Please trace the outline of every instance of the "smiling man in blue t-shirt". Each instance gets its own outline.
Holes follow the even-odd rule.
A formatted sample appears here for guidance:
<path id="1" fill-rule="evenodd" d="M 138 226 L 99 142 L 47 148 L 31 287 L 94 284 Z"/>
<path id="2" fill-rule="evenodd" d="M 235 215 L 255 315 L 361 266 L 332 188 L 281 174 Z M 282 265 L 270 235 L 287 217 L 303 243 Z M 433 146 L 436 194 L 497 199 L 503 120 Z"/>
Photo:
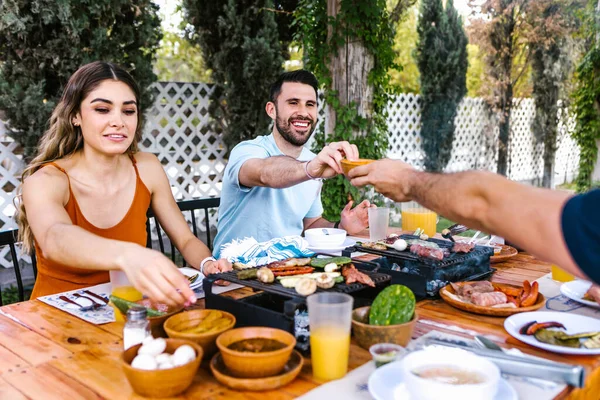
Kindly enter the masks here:
<path id="1" fill-rule="evenodd" d="M 308 228 L 329 227 L 337 225 L 322 218 L 323 208 L 320 197 L 322 179 L 330 178 L 342 173 L 340 162 L 342 158 L 357 159 L 359 155 L 357 147 L 346 142 L 332 142 L 316 155 L 304 146 L 314 130 L 317 119 L 317 96 L 318 82 L 312 73 L 302 70 L 283 73 L 271 87 L 270 100 L 266 105 L 266 112 L 274 121 L 272 134 L 240 143 L 232 150 L 224 174 L 219 212 L 218 231 L 214 244 L 215 256 L 219 256 L 222 245 L 237 239 L 252 237 L 260 242 L 289 235 L 298 235 Z M 352 202 L 348 203 L 342 212 L 339 227 L 351 234 L 358 233 L 368 226 L 368 208 L 372 205 L 365 200 L 352 210 Z"/>

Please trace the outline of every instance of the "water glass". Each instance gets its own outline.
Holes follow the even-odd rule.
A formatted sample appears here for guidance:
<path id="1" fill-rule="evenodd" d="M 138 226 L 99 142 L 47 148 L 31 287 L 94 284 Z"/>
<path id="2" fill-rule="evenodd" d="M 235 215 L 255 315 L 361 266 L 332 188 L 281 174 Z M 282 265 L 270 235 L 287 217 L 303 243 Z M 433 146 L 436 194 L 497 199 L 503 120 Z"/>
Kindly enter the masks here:
<path id="1" fill-rule="evenodd" d="M 313 375 L 317 380 L 328 381 L 341 378 L 347 373 L 350 344 L 351 318 L 353 299 L 350 295 L 332 292 L 323 292 L 307 296 L 307 303 L 309 318 L 311 355 Z"/>
<path id="2" fill-rule="evenodd" d="M 380 207 L 376 208 L 368 208 L 368 215 L 370 238 L 371 241 L 375 241 L 383 239 L 387 237 L 387 232 L 389 224 L 389 215 L 390 209 L 385 207 Z"/>

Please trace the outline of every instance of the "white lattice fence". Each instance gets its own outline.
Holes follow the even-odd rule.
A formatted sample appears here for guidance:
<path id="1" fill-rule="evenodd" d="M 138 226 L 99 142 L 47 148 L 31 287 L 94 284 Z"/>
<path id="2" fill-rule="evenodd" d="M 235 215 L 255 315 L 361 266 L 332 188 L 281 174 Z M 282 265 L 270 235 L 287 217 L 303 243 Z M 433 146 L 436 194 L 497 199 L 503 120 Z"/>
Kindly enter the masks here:
<path id="1" fill-rule="evenodd" d="M 160 82 L 155 84 L 156 98 L 154 105 L 146 114 L 147 121 L 141 145 L 141 149 L 155 153 L 163 165 L 171 183 L 174 196 L 179 200 L 202 197 L 219 196 L 221 189 L 221 181 L 226 162 L 224 155 L 226 151 L 222 138 L 211 131 L 208 108 L 211 86 L 199 83 Z M 482 99 L 474 98 L 465 98 L 459 107 L 452 155 L 446 171 L 458 171 L 468 169 L 482 169 L 495 171 L 497 166 L 497 144 L 498 130 L 493 118 L 488 112 Z M 422 169 L 424 156 L 421 147 L 420 124 L 420 102 L 418 94 L 401 94 L 388 106 L 389 157 L 404 160 Z M 540 178 L 543 166 L 543 147 L 535 143 L 530 126 L 534 113 L 533 101 L 525 98 L 513 111 L 511 122 L 513 129 L 511 133 L 509 175 L 512 179 L 525 180 Z M 20 156 L 14 154 L 16 144 L 5 135 L 3 122 L 0 120 L 0 185 L 4 190 L 0 192 L 0 230 L 14 229 L 12 198 L 23 166 Z M 577 171 L 579 156 L 578 148 L 568 134 L 573 128 L 573 118 L 567 118 L 567 111 L 562 108 L 559 114 L 559 140 L 556 158 L 556 184 L 572 180 Z M 324 123 L 326 105 L 319 101 L 319 124 Z M 0 250 L 0 265 L 7 266 L 3 261 L 6 253 Z M 198 219 L 197 224 L 200 229 L 204 229 L 204 222 Z"/>

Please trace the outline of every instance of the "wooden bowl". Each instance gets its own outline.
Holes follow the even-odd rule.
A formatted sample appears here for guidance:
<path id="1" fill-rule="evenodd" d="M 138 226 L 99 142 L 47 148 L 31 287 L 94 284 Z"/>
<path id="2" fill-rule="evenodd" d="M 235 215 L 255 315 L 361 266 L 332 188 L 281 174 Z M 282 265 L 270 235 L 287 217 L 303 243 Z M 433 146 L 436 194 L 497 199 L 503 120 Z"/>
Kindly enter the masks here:
<path id="1" fill-rule="evenodd" d="M 411 339 L 414 328 L 418 318 L 416 310 L 410 321 L 403 324 L 385 326 L 373 325 L 368 324 L 370 308 L 370 305 L 353 310 L 352 315 L 352 328 L 354 337 L 359 346 L 367 350 L 374 344 L 383 343 L 391 343 L 396 344 L 405 347 Z"/>
<path id="2" fill-rule="evenodd" d="M 280 329 L 264 327 L 245 327 L 230 330 L 223 333 L 217 338 L 216 343 L 221 353 L 225 365 L 232 375 L 241 378 L 259 378 L 273 376 L 280 373 L 284 368 L 290 357 L 293 349 L 296 344 L 296 339 L 292 334 Z M 237 351 L 228 348 L 232 343 L 251 338 L 265 338 L 277 340 L 287 345 L 279 350 L 258 353 Z"/>
<path id="3" fill-rule="evenodd" d="M 341 159 L 341 164 L 343 171 L 345 175 L 348 175 L 349 171 L 357 166 L 368 164 L 376 160 L 368 159 L 363 159 L 353 160 Z"/>
<path id="4" fill-rule="evenodd" d="M 196 352 L 196 358 L 192 361 L 184 365 L 168 369 L 156 370 L 144 370 L 131 367 L 131 363 L 142 345 L 140 344 L 133 346 L 122 353 L 123 368 L 126 376 L 133 389 L 137 394 L 148 397 L 170 397 L 175 396 L 185 391 L 191 384 L 199 367 L 203 354 L 202 348 L 197 344 L 188 340 L 176 339 L 166 339 L 167 343 L 166 352 L 173 354 L 176 349 L 182 345 L 187 344 L 193 347 Z"/>
<path id="5" fill-rule="evenodd" d="M 210 363 L 210 368 L 217 381 L 230 388 L 238 390 L 253 391 L 258 391 L 273 390 L 286 385 L 295 379 L 302 369 L 303 363 L 303 358 L 299 352 L 294 350 L 284 368 L 279 374 L 273 376 L 262 378 L 239 378 L 233 377 L 225 365 L 222 358 L 221 353 L 217 353 L 212 359 Z"/>
<path id="6" fill-rule="evenodd" d="M 186 339 L 194 342 L 200 345 L 204 351 L 205 358 L 209 358 L 217 352 L 216 341 L 217 337 L 222 333 L 233 328 L 236 322 L 236 317 L 227 312 L 218 310 L 203 309 L 199 310 L 185 311 L 176 315 L 171 316 L 164 324 L 164 329 L 170 338 Z M 209 314 L 214 312 L 218 312 L 222 314 L 221 318 L 225 318 L 229 320 L 228 324 L 210 332 L 204 333 L 187 333 L 182 331 L 199 325 Z"/>

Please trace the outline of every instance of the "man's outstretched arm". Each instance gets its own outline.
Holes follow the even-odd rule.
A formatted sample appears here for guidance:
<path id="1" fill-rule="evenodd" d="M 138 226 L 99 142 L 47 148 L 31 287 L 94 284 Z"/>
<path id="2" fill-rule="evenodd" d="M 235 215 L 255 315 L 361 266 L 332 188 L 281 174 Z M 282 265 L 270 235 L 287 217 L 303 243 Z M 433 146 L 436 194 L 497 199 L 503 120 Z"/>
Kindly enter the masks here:
<path id="1" fill-rule="evenodd" d="M 403 162 L 385 159 L 368 165 L 354 168 L 349 174 L 352 184 L 358 186 L 373 185 L 377 191 L 396 201 L 406 201 L 413 200 L 449 219 L 466 225 L 472 228 L 499 235 L 517 244 L 534 255 L 557 264 L 570 272 L 582 275 L 571 256 L 563 237 L 561 225 L 562 208 L 570 196 L 564 192 L 536 188 L 516 183 L 496 174 L 480 171 L 471 171 L 449 174 L 428 173 L 417 171 Z"/>

